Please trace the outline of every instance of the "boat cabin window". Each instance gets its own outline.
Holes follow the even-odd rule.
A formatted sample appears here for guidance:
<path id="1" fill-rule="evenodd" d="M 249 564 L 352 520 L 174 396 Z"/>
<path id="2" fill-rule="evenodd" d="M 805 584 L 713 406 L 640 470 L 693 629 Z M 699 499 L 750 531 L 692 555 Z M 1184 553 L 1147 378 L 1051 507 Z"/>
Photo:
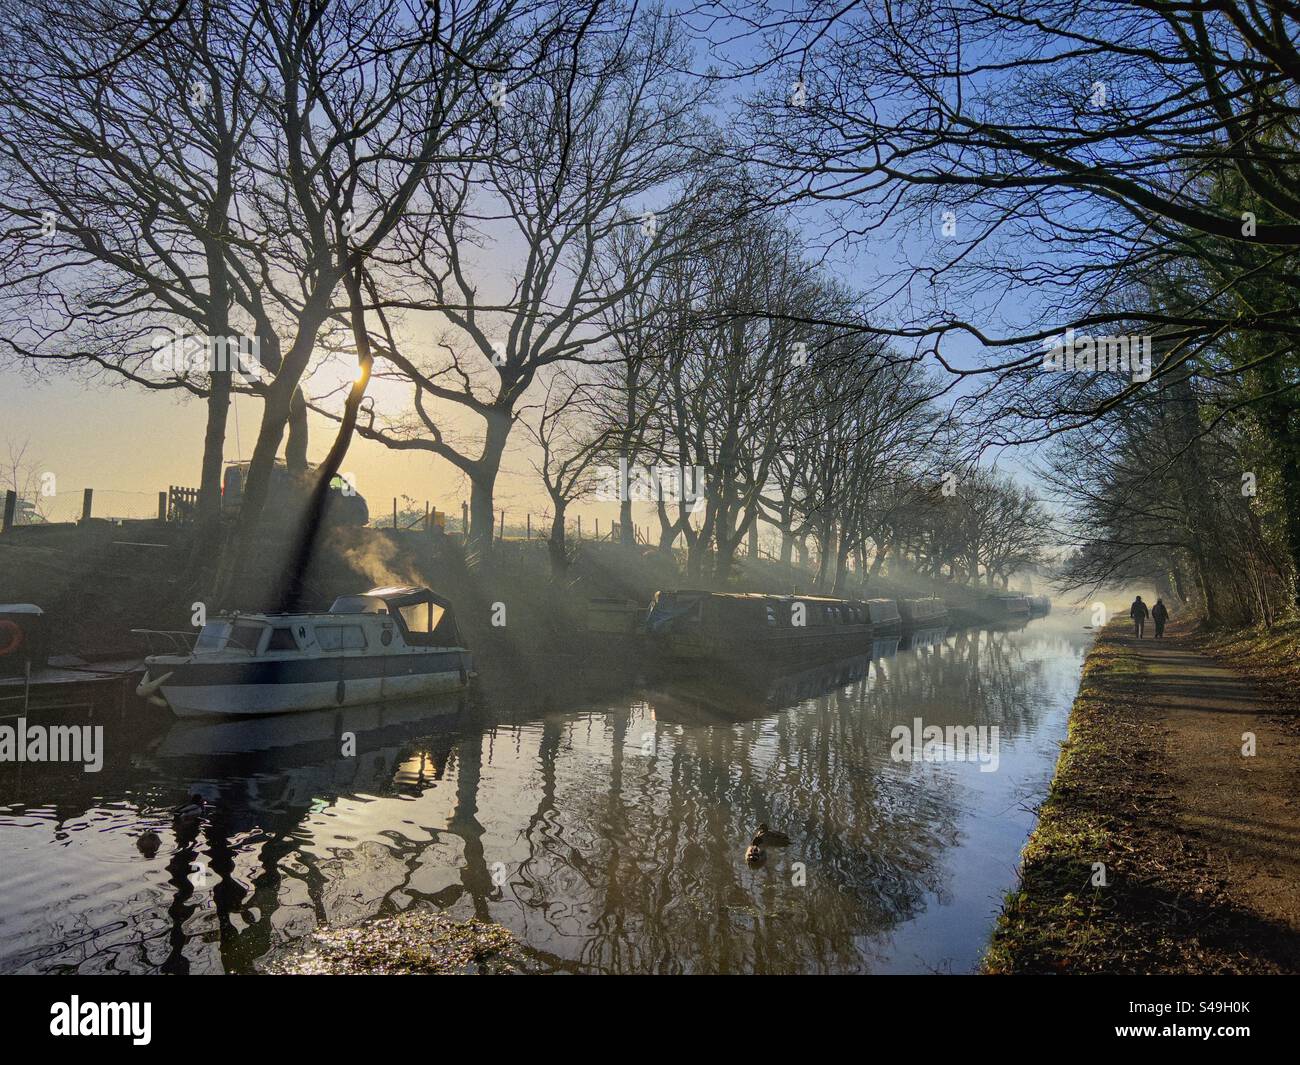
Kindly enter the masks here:
<path id="1" fill-rule="evenodd" d="M 265 627 L 260 625 L 250 625 L 235 623 L 227 641 L 227 649 L 243 650 L 251 654 L 257 652 Z"/>
<path id="2" fill-rule="evenodd" d="M 316 642 L 322 651 L 341 651 L 363 649 L 367 646 L 364 631 L 360 625 L 318 625 L 316 629 Z"/>
<path id="3" fill-rule="evenodd" d="M 266 651 L 298 651 L 298 645 L 291 628 L 287 627 L 274 627 L 266 647 Z"/>
<path id="4" fill-rule="evenodd" d="M 448 612 L 445 607 L 432 603 L 419 603 L 398 609 L 405 631 L 404 637 L 407 643 L 416 646 L 434 646 L 442 640 L 455 639 L 454 635 L 444 632 L 434 634 Z"/>
<path id="5" fill-rule="evenodd" d="M 419 603 L 398 609 L 403 621 L 408 631 L 413 634 L 430 633 L 434 630 L 445 612 L 444 607 L 431 603 Z"/>
<path id="6" fill-rule="evenodd" d="M 778 623 L 774 606 L 770 605 L 766 605 L 766 622 L 768 626 L 775 627 Z"/>

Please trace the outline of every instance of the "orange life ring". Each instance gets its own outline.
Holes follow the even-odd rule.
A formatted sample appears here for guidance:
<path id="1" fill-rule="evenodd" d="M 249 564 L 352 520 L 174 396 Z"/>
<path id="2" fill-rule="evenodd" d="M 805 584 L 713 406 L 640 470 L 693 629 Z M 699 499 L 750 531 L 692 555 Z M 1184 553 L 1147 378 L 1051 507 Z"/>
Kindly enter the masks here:
<path id="1" fill-rule="evenodd" d="M 24 641 L 24 631 L 17 623 L 7 619 L 0 619 L 0 657 L 6 656 L 15 652 L 20 649 Z"/>

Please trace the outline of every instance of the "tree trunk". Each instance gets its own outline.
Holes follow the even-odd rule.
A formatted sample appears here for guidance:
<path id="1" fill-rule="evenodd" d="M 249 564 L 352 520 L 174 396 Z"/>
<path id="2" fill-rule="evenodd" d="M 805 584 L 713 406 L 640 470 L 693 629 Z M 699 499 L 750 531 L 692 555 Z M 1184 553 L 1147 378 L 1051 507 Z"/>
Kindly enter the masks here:
<path id="1" fill-rule="evenodd" d="M 564 576 L 568 568 L 568 564 L 565 525 L 566 504 L 561 500 L 553 500 L 555 510 L 551 525 L 550 537 L 548 541 L 548 553 L 552 576 L 558 578 Z"/>
<path id="2" fill-rule="evenodd" d="M 301 399 L 298 385 L 310 359 L 320 327 L 329 312 L 332 288 L 321 282 L 299 317 L 299 333 L 287 356 L 282 360 L 273 352 L 276 375 L 266 393 L 262 421 L 242 493 L 238 524 L 224 545 L 214 585 L 214 599 L 219 607 L 238 606 L 230 600 L 241 592 L 239 577 L 248 574 L 257 555 L 256 542 L 269 490 L 276 457 L 288 423 L 295 394 Z M 305 440 L 300 432 L 301 453 L 305 462 Z"/>
<path id="3" fill-rule="evenodd" d="M 850 552 L 850 537 L 841 529 L 838 549 L 836 553 L 835 575 L 833 589 L 833 593 L 837 596 L 842 596 L 844 591 L 847 579 L 847 565 Z"/>
<path id="4" fill-rule="evenodd" d="M 620 501 L 619 514 L 620 531 L 619 540 L 624 546 L 635 546 L 635 533 L 633 522 L 632 501 L 623 497 Z M 625 496 L 627 492 L 627 485 L 623 484 L 623 491 Z"/>
<path id="5" fill-rule="evenodd" d="M 285 462 L 287 470 L 292 477 L 300 477 L 307 472 L 308 465 L 307 458 L 309 438 L 306 401 L 300 388 L 295 388 L 290 404 L 285 449 Z"/>
<path id="6" fill-rule="evenodd" d="M 815 580 L 817 589 L 825 590 L 831 578 L 831 563 L 835 550 L 835 525 L 828 519 L 823 521 L 817 535 L 819 558 Z"/>
<path id="7" fill-rule="evenodd" d="M 211 355 L 221 351 L 227 362 L 210 364 L 207 412 L 198 499 L 195 514 L 196 534 L 189 564 L 191 576 L 205 574 L 219 554 L 224 442 L 231 397 L 232 368 L 228 360 L 241 352 L 232 353 L 225 341 L 229 333 L 230 292 L 224 246 L 220 240 L 211 237 L 204 242 L 208 289 L 206 319 Z M 208 214 L 208 229 L 214 233 L 227 231 L 229 223 L 227 215 L 233 193 L 231 184 L 233 159 L 219 158 L 217 165 L 217 185 L 212 207 Z"/>
<path id="8" fill-rule="evenodd" d="M 373 357 L 366 327 L 360 277 L 350 274 L 346 282 L 349 298 L 352 329 L 358 355 L 358 374 L 349 392 L 337 432 L 329 452 L 317 471 L 302 518 L 300 534 L 281 579 L 279 598 L 283 612 L 294 612 L 301 604 L 303 580 L 325 522 L 331 482 L 339 470 L 352 440 L 360 405 L 365 395 L 373 366 Z"/>
<path id="9" fill-rule="evenodd" d="M 1290 590 L 1292 606 L 1300 608 L 1300 452 L 1300 443 L 1291 428 L 1293 407 L 1273 399 L 1265 408 L 1263 420 L 1266 431 L 1273 441 L 1272 453 L 1276 456 L 1282 488 L 1281 509 L 1284 519 L 1286 547 L 1292 563 L 1293 584 Z"/>
<path id="10" fill-rule="evenodd" d="M 254 555 L 253 548 L 261 522 L 261 516 L 269 491 L 272 471 L 289 415 L 289 401 L 283 390 L 276 391 L 273 385 L 266 398 L 262 422 L 242 490 L 238 522 L 224 547 L 215 585 L 215 600 L 218 607 L 226 609 L 244 605 L 230 599 L 241 599 L 244 590 L 240 585 L 239 575 L 246 574 L 246 564 Z"/>
<path id="11" fill-rule="evenodd" d="M 470 528 L 467 540 L 467 551 L 469 555 L 483 561 L 492 554 L 495 526 L 494 491 L 502 456 L 513 422 L 508 411 L 492 410 L 486 417 L 486 433 L 482 455 L 467 470 L 471 483 L 470 516 Z"/>

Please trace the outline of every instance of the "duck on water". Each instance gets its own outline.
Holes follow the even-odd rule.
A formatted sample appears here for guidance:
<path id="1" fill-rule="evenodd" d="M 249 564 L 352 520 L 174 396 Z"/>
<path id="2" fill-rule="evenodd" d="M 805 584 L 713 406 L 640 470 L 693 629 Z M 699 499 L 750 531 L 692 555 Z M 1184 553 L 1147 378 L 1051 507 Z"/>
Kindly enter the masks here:
<path id="1" fill-rule="evenodd" d="M 170 639 L 175 650 L 145 658 L 147 671 L 136 693 L 170 709 L 179 716 L 252 715 L 349 706 L 465 688 L 472 673 L 472 658 L 461 637 L 449 602 L 424 587 L 387 587 L 338 598 L 327 612 L 287 614 L 256 613 L 220 615 L 210 620 L 198 634 L 134 630 L 148 637 Z M 189 648 L 180 641 L 193 639 Z"/>

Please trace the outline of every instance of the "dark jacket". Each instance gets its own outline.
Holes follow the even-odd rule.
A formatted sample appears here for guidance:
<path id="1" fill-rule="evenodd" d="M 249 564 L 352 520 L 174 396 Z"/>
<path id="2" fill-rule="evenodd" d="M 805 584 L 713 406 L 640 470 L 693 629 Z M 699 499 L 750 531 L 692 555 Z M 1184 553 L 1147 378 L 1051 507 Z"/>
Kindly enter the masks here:
<path id="1" fill-rule="evenodd" d="M 1159 602 L 1152 608 L 1151 615 L 1155 622 L 1162 623 L 1168 619 L 1169 614 L 1167 609 L 1164 604 Z"/>
<path id="2" fill-rule="evenodd" d="M 1130 617 L 1134 619 L 1140 619 L 1145 620 L 1148 616 L 1148 609 L 1145 603 L 1136 600 L 1132 605 L 1130 611 Z"/>

